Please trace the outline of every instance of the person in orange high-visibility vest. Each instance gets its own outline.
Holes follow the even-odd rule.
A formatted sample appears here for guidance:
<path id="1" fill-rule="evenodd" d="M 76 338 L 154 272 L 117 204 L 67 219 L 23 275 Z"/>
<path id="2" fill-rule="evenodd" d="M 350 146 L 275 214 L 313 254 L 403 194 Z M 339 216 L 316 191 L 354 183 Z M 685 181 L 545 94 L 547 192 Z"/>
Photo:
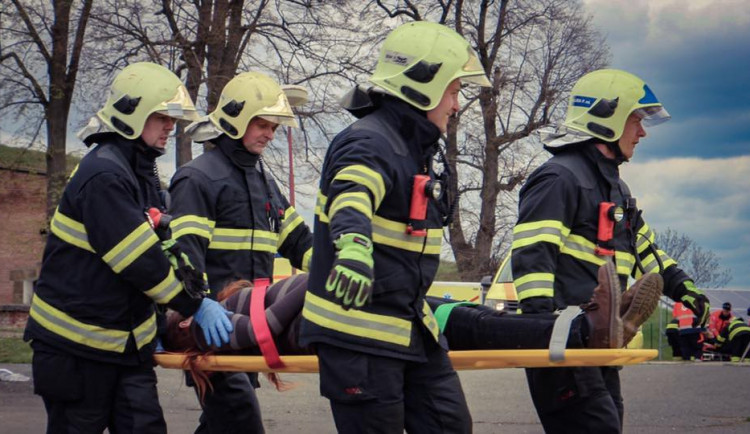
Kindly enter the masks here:
<path id="1" fill-rule="evenodd" d="M 732 313 L 732 305 L 728 302 L 724 302 L 721 310 L 717 310 L 711 313 L 709 319 L 709 324 L 708 328 L 714 336 L 720 335 L 726 327 L 731 321 L 735 317 Z"/>
<path id="2" fill-rule="evenodd" d="M 673 315 L 678 321 L 679 334 L 678 337 L 682 359 L 687 361 L 691 360 L 700 359 L 702 351 L 701 334 L 701 330 L 698 326 L 697 322 L 697 318 L 692 311 L 685 307 L 682 303 L 676 302 L 673 308 Z"/>

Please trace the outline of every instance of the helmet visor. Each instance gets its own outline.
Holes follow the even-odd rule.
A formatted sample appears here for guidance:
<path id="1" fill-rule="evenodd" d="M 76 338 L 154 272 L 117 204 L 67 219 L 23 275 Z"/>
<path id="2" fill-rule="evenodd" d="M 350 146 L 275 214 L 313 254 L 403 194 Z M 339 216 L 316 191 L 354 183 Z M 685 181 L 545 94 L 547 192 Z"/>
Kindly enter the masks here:
<path id="1" fill-rule="evenodd" d="M 276 102 L 272 105 L 264 107 L 257 111 L 254 116 L 257 116 L 274 123 L 288 126 L 297 127 L 298 125 L 293 112 L 291 106 L 284 93 L 283 92 L 278 95 Z"/>
<path id="2" fill-rule="evenodd" d="M 166 115 L 173 118 L 194 121 L 200 120 L 200 116 L 184 86 L 179 86 L 175 95 L 172 99 L 161 104 L 157 108 L 154 112 Z"/>
<path id="3" fill-rule="evenodd" d="M 459 74 L 463 81 L 469 82 L 484 87 L 491 87 L 491 84 L 487 77 L 477 54 L 471 47 L 467 46 L 468 55 L 468 59 L 462 68 Z"/>
<path id="4" fill-rule="evenodd" d="M 290 105 L 294 107 L 300 106 L 305 104 L 308 100 L 308 94 L 307 89 L 301 86 L 293 85 L 282 85 L 281 88 L 285 94 Z"/>
<path id="5" fill-rule="evenodd" d="M 637 109 L 632 112 L 640 117 L 643 125 L 649 127 L 657 125 L 665 122 L 672 118 L 671 116 L 663 106 L 659 105 L 660 106 L 656 106 L 642 107 Z"/>
<path id="6" fill-rule="evenodd" d="M 298 127 L 298 123 L 294 117 L 279 116 L 267 115 L 259 115 L 258 117 L 273 123 L 280 125 L 288 126 L 293 127 Z"/>

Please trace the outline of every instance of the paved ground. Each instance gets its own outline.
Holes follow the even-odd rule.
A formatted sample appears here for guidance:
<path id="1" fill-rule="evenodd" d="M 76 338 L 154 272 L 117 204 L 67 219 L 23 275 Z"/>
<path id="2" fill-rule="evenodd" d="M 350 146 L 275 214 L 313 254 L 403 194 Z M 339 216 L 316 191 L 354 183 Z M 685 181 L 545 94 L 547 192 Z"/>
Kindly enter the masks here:
<path id="1" fill-rule="evenodd" d="M 717 362 L 676 363 L 656 362 L 623 368 L 623 391 L 626 402 L 625 433 L 716 433 L 729 434 L 750 432 L 750 364 L 740 366 Z M 523 371 L 519 369 L 499 369 L 483 371 L 461 371 L 461 377 L 473 417 L 475 433 L 542 433 L 531 403 Z M 265 380 L 259 392 L 266 430 L 270 434 L 313 433 L 331 433 L 335 431 L 326 400 L 318 396 L 317 376 L 310 374 L 288 374 L 283 379 L 299 383 L 296 389 L 278 394 Z M 33 394 L 31 382 L 20 383 L 0 382 L 0 432 L 8 434 L 44 432 L 46 426 L 45 413 L 41 399 Z M 180 371 L 158 369 L 161 400 L 170 433 L 191 433 L 196 425 L 200 409 L 191 389 L 185 388 Z M 30 375 L 30 365 L 0 365 L 14 372 Z"/>

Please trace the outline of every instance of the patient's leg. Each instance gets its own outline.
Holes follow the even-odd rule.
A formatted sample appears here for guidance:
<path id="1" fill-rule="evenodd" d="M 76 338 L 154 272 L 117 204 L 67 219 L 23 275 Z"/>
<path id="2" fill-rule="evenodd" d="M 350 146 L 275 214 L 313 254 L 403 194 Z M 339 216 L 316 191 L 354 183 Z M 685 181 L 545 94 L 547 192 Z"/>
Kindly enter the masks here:
<path id="1" fill-rule="evenodd" d="M 551 334 L 557 315 L 551 314 L 534 314 L 514 315 L 496 311 L 488 307 L 479 305 L 457 306 L 452 310 L 443 332 L 447 339 L 451 350 L 502 349 L 543 349 L 548 348 Z M 585 321 L 583 315 L 578 315 L 572 323 L 567 346 L 571 348 L 583 348 L 583 338 L 587 330 L 583 329 Z M 429 299 L 431 306 L 437 306 L 437 302 Z"/>

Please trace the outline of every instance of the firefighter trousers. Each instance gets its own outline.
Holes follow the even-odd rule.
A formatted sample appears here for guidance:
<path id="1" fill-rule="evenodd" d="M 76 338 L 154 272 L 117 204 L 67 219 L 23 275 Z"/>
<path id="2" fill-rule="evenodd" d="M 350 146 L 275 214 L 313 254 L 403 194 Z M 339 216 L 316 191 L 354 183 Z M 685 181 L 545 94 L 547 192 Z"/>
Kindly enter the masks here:
<path id="1" fill-rule="evenodd" d="M 534 368 L 526 369 L 527 378 L 532 399 L 543 427 L 546 433 L 574 434 L 590 433 L 602 434 L 621 433 L 624 407 L 620 386 L 618 367 L 573 367 L 571 368 Z"/>
<path id="2" fill-rule="evenodd" d="M 203 411 L 200 417 L 200 424 L 194 433 L 198 434 L 223 434 L 240 433 L 261 434 L 265 432 L 263 427 L 261 413 L 255 389 L 258 385 L 257 380 L 257 374 L 240 372 L 214 372 L 210 377 L 210 381 L 213 388 L 206 391 L 204 400 L 201 404 Z M 196 390 L 199 401 L 200 396 Z"/>
<path id="3" fill-rule="evenodd" d="M 409 433 L 470 433 L 472 428 L 471 418 L 458 376 L 453 368 L 445 350 L 433 342 L 428 342 L 426 351 L 428 360 L 422 363 L 372 355 L 323 344 L 318 345 L 321 395 L 329 399 L 338 433 L 403 433 L 404 429 Z"/>
<path id="4" fill-rule="evenodd" d="M 700 359 L 702 352 L 702 345 L 699 341 L 701 337 L 699 329 L 688 329 L 687 331 L 681 330 L 679 334 L 679 338 L 680 352 L 683 360 L 687 360 Z"/>
<path id="5" fill-rule="evenodd" d="M 47 433 L 102 433 L 107 427 L 110 433 L 167 433 L 166 425 L 158 399 L 156 375 L 151 361 L 135 366 L 126 366 L 90 360 L 65 353 L 36 341 L 33 345 L 34 351 L 32 362 L 34 392 L 42 397 L 47 413 Z"/>

